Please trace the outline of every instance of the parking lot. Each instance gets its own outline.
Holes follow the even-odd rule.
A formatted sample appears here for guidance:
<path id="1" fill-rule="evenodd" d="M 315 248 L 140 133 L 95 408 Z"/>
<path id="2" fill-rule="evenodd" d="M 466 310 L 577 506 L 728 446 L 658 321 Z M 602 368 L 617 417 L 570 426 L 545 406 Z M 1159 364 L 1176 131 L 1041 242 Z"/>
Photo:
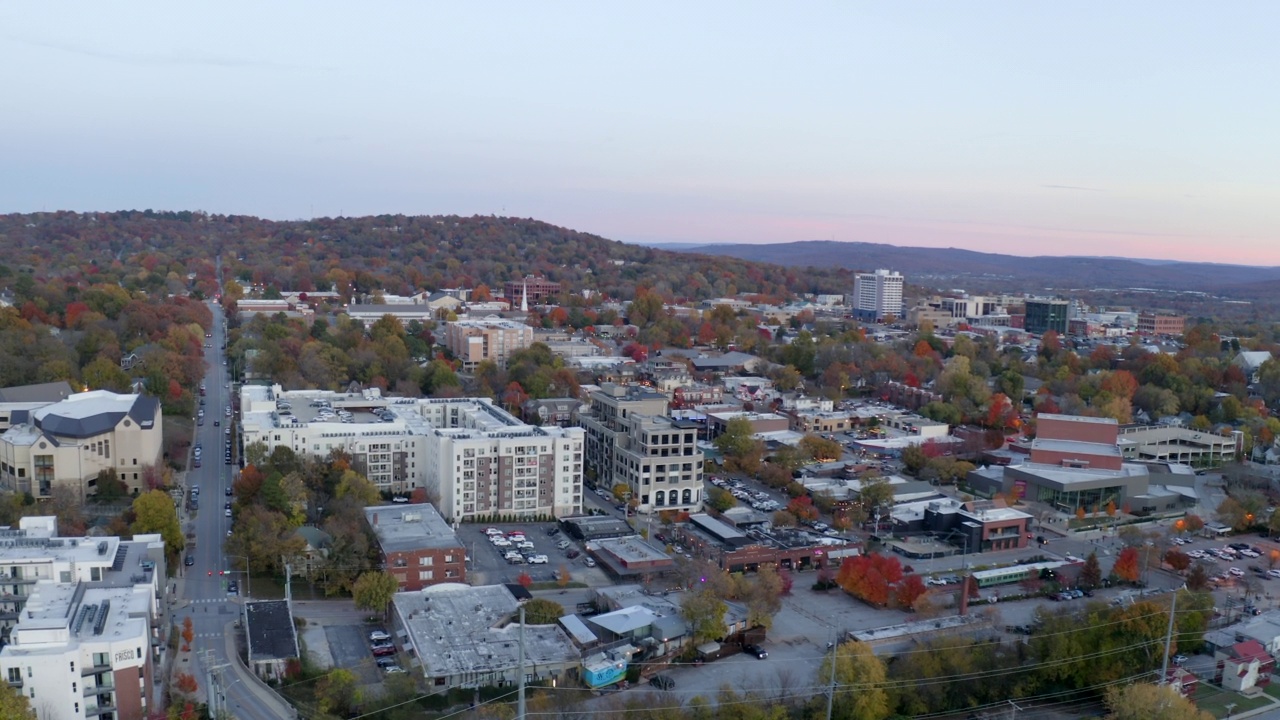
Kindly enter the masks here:
<path id="1" fill-rule="evenodd" d="M 556 581 L 561 567 L 567 567 L 573 580 L 593 585 L 605 584 L 607 580 L 598 569 L 592 570 L 586 563 L 588 557 L 581 543 L 560 532 L 553 536 L 548 534 L 549 529 L 560 527 L 555 522 L 525 522 L 521 523 L 478 523 L 461 525 L 457 532 L 467 549 L 470 560 L 468 571 L 471 584 L 515 583 L 522 573 L 527 573 L 536 582 Z M 500 531 L 510 546 L 494 546 L 485 530 Z M 533 546 L 519 549 L 510 536 L 522 532 L 525 541 Z M 521 562 L 508 561 L 506 554 L 513 551 L 521 553 Z M 546 556 L 546 562 L 533 564 L 524 559 L 536 556 Z M 561 549 L 558 545 L 568 542 L 567 546 Z M 576 553 L 576 557 L 567 557 L 571 553 Z"/>
<path id="2" fill-rule="evenodd" d="M 380 682 L 382 678 L 382 672 L 376 665 L 367 636 L 368 628 L 362 625 L 329 625 L 324 628 L 328 649 L 333 661 L 333 666 L 343 668 L 352 672 L 361 684 L 372 684 Z"/>

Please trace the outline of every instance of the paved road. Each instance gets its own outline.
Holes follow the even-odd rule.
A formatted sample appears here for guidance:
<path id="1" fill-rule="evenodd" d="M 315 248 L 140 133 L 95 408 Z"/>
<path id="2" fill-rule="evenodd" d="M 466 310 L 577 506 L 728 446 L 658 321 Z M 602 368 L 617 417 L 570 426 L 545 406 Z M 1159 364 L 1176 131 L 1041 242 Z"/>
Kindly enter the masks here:
<path id="1" fill-rule="evenodd" d="M 194 559 L 194 566 L 181 566 L 185 574 L 177 617 L 179 624 L 186 615 L 192 616 L 196 636 L 194 647 L 197 656 L 206 651 L 212 655 L 210 666 L 220 666 L 223 689 L 224 707 L 233 717 L 246 719 L 292 717 L 291 709 L 257 681 L 234 656 L 235 623 L 243 609 L 239 597 L 228 597 L 227 586 L 231 578 L 240 577 L 241 593 L 245 592 L 244 577 L 236 575 L 222 576 L 219 571 L 232 569 L 223 551 L 223 544 L 232 520 L 224 515 L 225 491 L 232 483 L 232 466 L 224 463 L 223 448 L 226 436 L 223 431 L 233 422 L 223 412 L 231 403 L 231 390 L 225 386 L 229 381 L 221 347 L 226 341 L 224 318 L 220 306 L 214 305 L 214 336 L 207 340 L 213 347 L 206 349 L 206 399 L 204 424 L 196 427 L 195 440 L 203 446 L 202 467 L 190 469 L 187 475 L 188 488 L 199 486 L 199 508 L 184 529 L 195 534 L 194 548 L 187 551 Z M 203 688 L 207 681 L 201 665 L 192 669 L 203 671 L 196 677 Z"/>

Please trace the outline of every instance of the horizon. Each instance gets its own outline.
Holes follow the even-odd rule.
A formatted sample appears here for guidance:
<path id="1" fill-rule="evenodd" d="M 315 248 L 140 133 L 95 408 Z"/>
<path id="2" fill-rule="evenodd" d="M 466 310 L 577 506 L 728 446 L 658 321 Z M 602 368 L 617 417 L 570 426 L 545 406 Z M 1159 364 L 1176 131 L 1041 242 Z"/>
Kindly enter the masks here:
<path id="1" fill-rule="evenodd" d="M 1111 257 L 1280 266 L 1280 217 L 1271 209 L 1280 139 L 1270 118 L 1280 113 L 1280 99 L 1262 91 L 1280 54 L 1267 35 L 1280 10 L 1263 2 L 1222 7 L 1145 2 L 1094 10 L 990 1 L 967 5 L 864 3 L 814 8 L 714 2 L 692 7 L 657 4 L 644 10 L 559 3 L 491 8 L 393 2 L 369 8 L 327 3 L 183 7 L 143 0 L 124 8 L 98 6 L 0 8 L 7 41 L 0 48 L 14 101 L 0 145 L 9 171 L 0 177 L 0 212 L 174 207 L 281 220 L 329 216 L 458 214 L 527 217 L 633 244 L 772 244 L 820 239 L 1030 256 Z"/>

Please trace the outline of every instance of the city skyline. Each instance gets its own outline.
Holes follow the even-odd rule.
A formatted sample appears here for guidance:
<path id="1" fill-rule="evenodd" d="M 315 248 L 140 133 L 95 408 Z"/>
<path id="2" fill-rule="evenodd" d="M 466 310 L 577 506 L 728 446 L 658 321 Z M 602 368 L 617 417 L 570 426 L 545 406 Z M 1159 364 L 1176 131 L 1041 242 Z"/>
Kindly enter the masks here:
<path id="1" fill-rule="evenodd" d="M 0 141 L 8 172 L 0 174 L 0 212 L 188 209 L 274 218 L 379 214 L 492 214 L 529 217 L 631 243 L 776 243 L 809 240 L 857 241 L 1026 255 L 1090 255 L 1280 266 L 1280 217 L 1272 210 L 1280 101 L 1265 91 L 1278 52 L 1266 35 L 1280 11 L 1261 2 L 1217 7 L 1170 3 L 1052 7 L 1003 2 L 910 5 L 871 3 L 795 8 L 749 3 L 659 4 L 637 9 L 564 3 L 460 7 L 394 3 L 360 8 L 332 3 L 176 7 L 143 1 L 125 8 L 13 6 L 0 9 L 0 56 L 12 102 Z"/>

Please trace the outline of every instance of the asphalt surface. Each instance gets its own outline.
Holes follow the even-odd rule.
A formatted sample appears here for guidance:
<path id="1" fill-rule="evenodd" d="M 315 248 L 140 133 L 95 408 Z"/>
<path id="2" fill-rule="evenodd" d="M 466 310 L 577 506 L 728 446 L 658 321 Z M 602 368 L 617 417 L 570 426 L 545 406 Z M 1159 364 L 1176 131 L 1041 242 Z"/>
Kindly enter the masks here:
<path id="1" fill-rule="evenodd" d="M 382 674 L 377 666 L 366 635 L 366 627 L 352 625 L 331 625 L 324 628 L 325 633 L 334 666 L 350 670 L 361 684 L 373 684 L 381 681 Z"/>
<path id="2" fill-rule="evenodd" d="M 235 419 L 226 417 L 224 409 L 231 405 L 228 371 L 221 348 L 226 341 L 224 317 L 220 306 L 212 304 L 214 316 L 212 338 L 205 338 L 212 346 L 205 349 L 206 365 L 205 423 L 196 426 L 194 440 L 203 446 L 202 467 L 190 465 L 186 477 L 188 494 L 192 487 L 199 486 L 199 508 L 184 526 L 184 532 L 195 532 L 194 549 L 190 537 L 186 554 L 194 558 L 194 566 L 180 566 L 185 574 L 177 621 L 190 614 L 196 635 L 193 648 L 197 657 L 208 651 L 211 655 L 210 668 L 220 667 L 226 707 L 236 718 L 281 718 L 280 701 L 262 697 L 262 690 L 237 660 L 229 655 L 226 637 L 228 623 L 239 618 L 242 609 L 241 598 L 228 595 L 228 581 L 238 578 L 241 595 L 247 591 L 243 574 L 219 574 L 232 569 L 222 548 L 232 521 L 224 512 L 225 492 L 233 480 L 233 468 L 223 459 L 224 429 Z M 197 680 L 203 686 L 207 683 L 202 662 Z"/>

